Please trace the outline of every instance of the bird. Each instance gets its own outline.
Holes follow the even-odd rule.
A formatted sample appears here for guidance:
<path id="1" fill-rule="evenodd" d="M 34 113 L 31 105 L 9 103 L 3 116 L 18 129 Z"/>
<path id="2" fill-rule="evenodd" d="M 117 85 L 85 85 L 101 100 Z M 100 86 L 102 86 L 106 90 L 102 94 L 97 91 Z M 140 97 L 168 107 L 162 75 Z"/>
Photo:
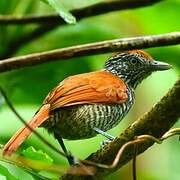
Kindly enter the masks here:
<path id="1" fill-rule="evenodd" d="M 115 138 L 106 132 L 114 127 L 124 118 L 131 108 L 134 103 L 135 97 L 135 89 L 142 80 L 149 76 L 152 72 L 171 69 L 171 65 L 167 63 L 154 60 L 152 56 L 143 50 L 130 50 L 126 51 L 118 52 L 108 59 L 104 66 L 104 68 L 98 71 L 91 72 L 70 76 L 61 81 L 55 88 L 51 90 L 44 100 L 42 105 L 37 112 L 28 123 L 31 129 L 25 126 L 18 130 L 5 145 L 3 149 L 3 155 L 10 155 L 18 149 L 18 148 L 32 132 L 32 129 L 39 127 L 45 127 L 49 132 L 54 134 L 55 138 L 60 139 L 59 142 L 65 153 L 68 153 L 64 146 L 62 139 L 74 140 L 91 138 L 99 134 L 106 136 L 111 142 Z M 69 163 L 73 163 L 70 159 L 68 159 Z"/>

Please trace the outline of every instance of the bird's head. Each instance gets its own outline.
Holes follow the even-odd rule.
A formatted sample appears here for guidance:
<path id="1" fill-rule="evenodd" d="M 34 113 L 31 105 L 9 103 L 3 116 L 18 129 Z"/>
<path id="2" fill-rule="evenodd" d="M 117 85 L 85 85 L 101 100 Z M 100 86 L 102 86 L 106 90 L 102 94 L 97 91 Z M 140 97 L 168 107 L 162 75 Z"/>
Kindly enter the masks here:
<path id="1" fill-rule="evenodd" d="M 119 53 L 118 53 L 113 56 L 106 62 L 105 66 L 105 70 L 106 70 L 120 77 L 130 86 L 134 88 L 144 79 L 151 74 L 151 73 L 156 71 L 167 70 L 171 68 L 171 65 L 168 64 L 163 62 L 155 61 L 149 54 L 144 51 L 140 50 L 129 50 L 131 51 L 127 51 Z"/>

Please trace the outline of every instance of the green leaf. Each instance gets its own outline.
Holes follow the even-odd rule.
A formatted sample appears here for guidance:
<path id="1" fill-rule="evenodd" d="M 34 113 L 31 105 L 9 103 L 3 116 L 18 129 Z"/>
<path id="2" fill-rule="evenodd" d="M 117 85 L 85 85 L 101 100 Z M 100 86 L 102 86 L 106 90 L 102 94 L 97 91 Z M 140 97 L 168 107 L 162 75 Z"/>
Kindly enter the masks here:
<path id="1" fill-rule="evenodd" d="M 68 11 L 63 5 L 60 1 L 61 0 L 41 0 L 44 2 L 48 4 L 58 12 L 61 18 L 62 17 L 67 23 L 71 24 L 75 24 L 76 22 L 76 18 L 69 12 Z"/>
<path id="2" fill-rule="evenodd" d="M 19 180 L 9 172 L 7 168 L 1 165 L 0 166 L 0 174 L 6 177 L 7 180 Z"/>
<path id="3" fill-rule="evenodd" d="M 22 152 L 22 155 L 26 158 L 33 160 L 37 160 L 39 161 L 47 164 L 50 165 L 53 163 L 53 159 L 47 154 L 41 150 L 36 150 L 31 146 L 29 147 L 25 150 Z"/>

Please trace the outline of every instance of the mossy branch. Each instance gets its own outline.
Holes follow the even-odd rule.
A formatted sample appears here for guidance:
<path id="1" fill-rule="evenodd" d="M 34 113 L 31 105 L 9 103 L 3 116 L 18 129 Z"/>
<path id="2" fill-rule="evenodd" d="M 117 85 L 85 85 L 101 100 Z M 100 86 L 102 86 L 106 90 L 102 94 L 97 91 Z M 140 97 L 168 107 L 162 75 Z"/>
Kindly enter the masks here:
<path id="1" fill-rule="evenodd" d="M 180 78 L 168 93 L 148 112 L 146 113 L 140 118 L 131 125 L 112 142 L 103 147 L 103 148 L 92 154 L 86 159 L 96 163 L 111 165 L 114 160 L 119 150 L 123 145 L 129 141 L 133 140 L 137 136 L 146 134 L 159 138 L 171 128 L 177 121 L 180 116 Z M 96 173 L 94 176 L 100 178 L 113 172 L 120 168 L 124 165 L 128 163 L 133 157 L 134 150 L 133 145 L 127 147 L 123 153 L 116 167 L 112 169 L 112 168 L 107 169 L 103 168 L 98 168 Z M 143 152 L 153 145 L 154 141 L 148 140 L 138 144 L 137 155 Z M 65 175 L 62 179 L 87 179 L 93 179 L 92 176 L 75 176 Z"/>

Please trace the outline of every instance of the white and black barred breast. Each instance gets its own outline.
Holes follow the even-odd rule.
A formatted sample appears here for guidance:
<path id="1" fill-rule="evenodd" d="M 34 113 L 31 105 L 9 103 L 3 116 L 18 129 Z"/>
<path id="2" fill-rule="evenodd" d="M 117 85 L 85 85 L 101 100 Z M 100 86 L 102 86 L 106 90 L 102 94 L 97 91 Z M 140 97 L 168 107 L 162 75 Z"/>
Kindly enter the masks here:
<path id="1" fill-rule="evenodd" d="M 107 131 L 111 129 L 117 125 L 129 111 L 132 106 L 134 102 L 134 90 L 132 89 L 128 89 L 128 99 L 125 103 L 119 104 L 89 104 L 79 105 L 61 108 L 54 111 L 51 117 L 42 124 L 43 127 L 47 128 L 49 132 L 52 132 L 60 135 L 61 138 L 72 140 L 80 139 L 84 139 L 96 136 L 98 134 L 92 129 L 95 127 L 103 131 Z"/>

